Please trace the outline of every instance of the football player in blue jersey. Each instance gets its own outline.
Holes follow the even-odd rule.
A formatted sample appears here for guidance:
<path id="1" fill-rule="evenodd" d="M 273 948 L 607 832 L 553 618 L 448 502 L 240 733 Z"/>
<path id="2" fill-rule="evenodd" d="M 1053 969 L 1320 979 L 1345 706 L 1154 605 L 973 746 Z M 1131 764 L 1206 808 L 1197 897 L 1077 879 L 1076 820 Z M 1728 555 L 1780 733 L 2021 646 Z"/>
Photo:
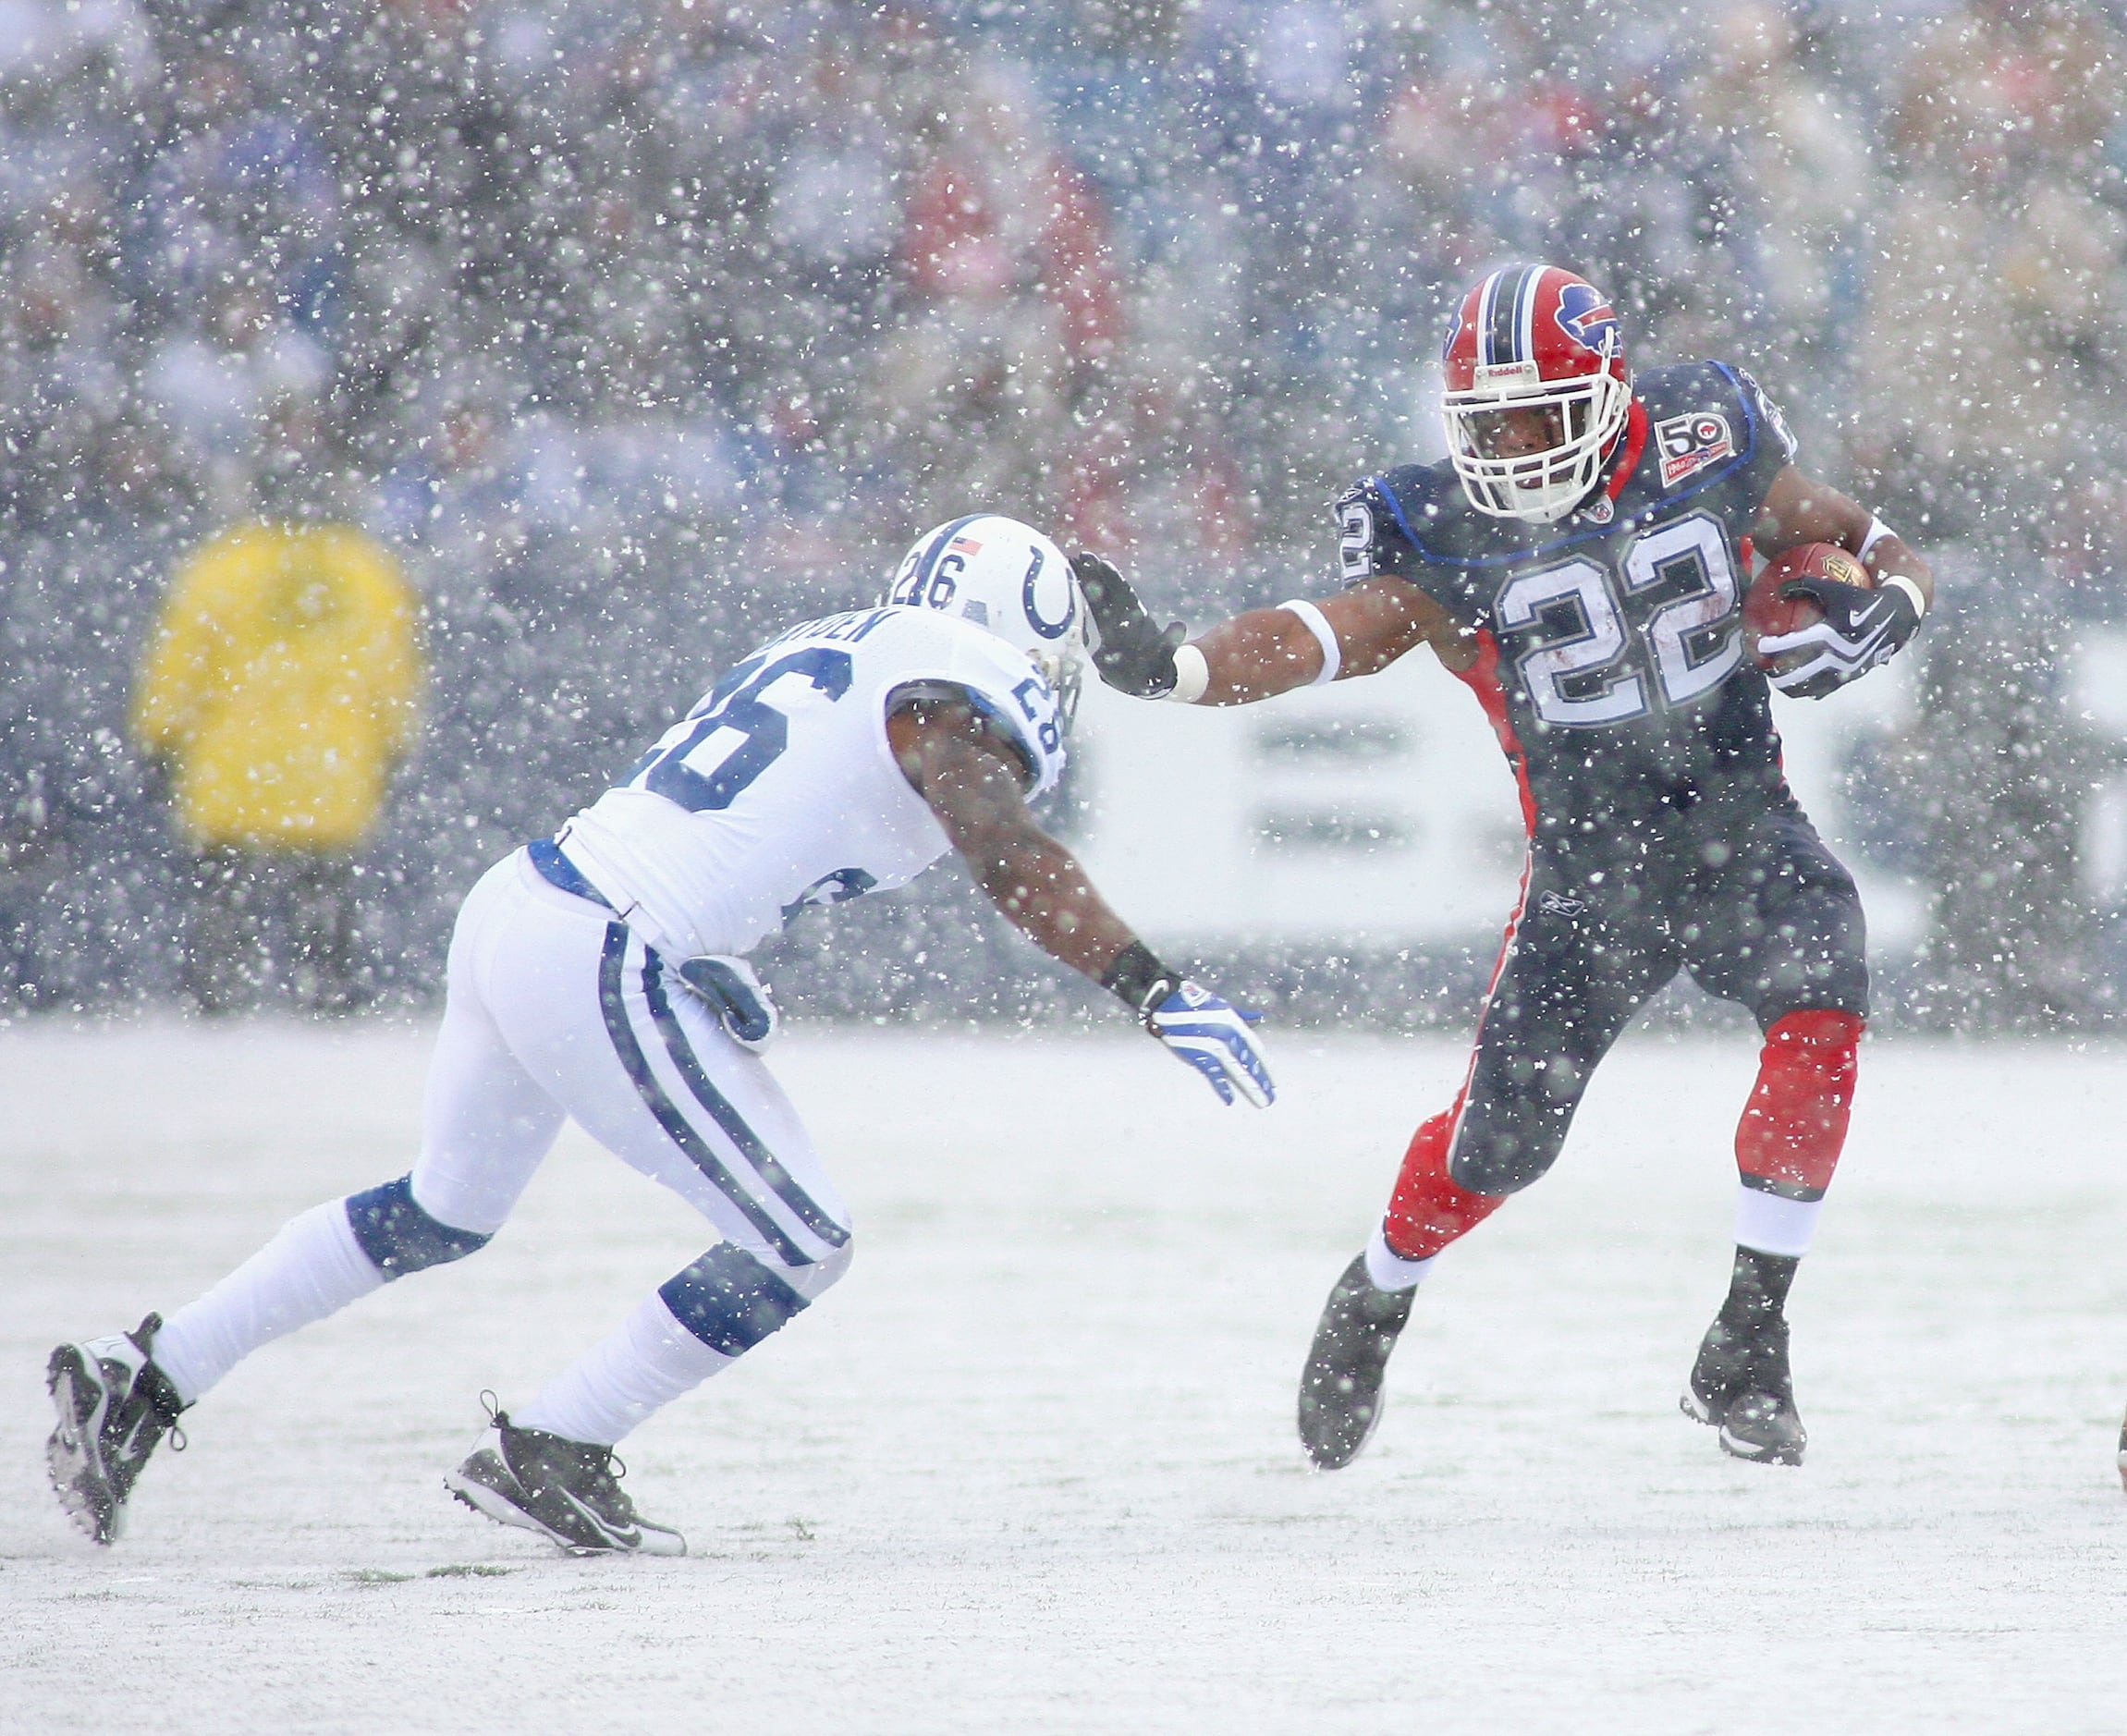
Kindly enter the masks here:
<path id="1" fill-rule="evenodd" d="M 48 1444 L 49 1471 L 64 1507 L 98 1543 L 117 1535 L 140 1470 L 175 1420 L 248 1353 L 408 1274 L 472 1254 L 501 1227 L 567 1117 L 707 1216 L 721 1239 L 515 1412 L 498 1411 L 446 1485 L 476 1510 L 578 1551 L 684 1552 L 678 1532 L 642 1518 L 618 1485 L 612 1447 L 655 1411 L 749 1351 L 837 1281 L 852 1253 L 849 1219 L 793 1108 L 759 1057 L 776 1030 L 775 1008 L 744 955 L 798 910 L 904 884 L 953 848 L 1002 911 L 1044 949 L 1109 988 L 1225 1101 L 1271 1102 L 1273 1083 L 1243 1014 L 1161 961 L 1122 923 L 1028 806 L 1057 784 L 1086 641 L 1083 602 L 1068 561 L 1047 538 L 1011 519 L 973 515 L 936 528 L 910 549 L 880 606 L 798 625 L 736 666 L 592 807 L 493 867 L 468 896 L 457 921 L 418 1155 L 409 1175 L 301 1214 L 221 1284 L 165 1319 L 151 1314 L 135 1331 L 56 1347 L 47 1368 L 58 1422 Z"/>
<path id="2" fill-rule="evenodd" d="M 1238 616 L 1184 644 L 1181 628 L 1157 629 L 1115 570 L 1093 556 L 1076 561 L 1102 640 L 1094 663 L 1109 684 L 1139 696 L 1228 706 L 1378 670 L 1423 644 L 1477 697 L 1516 775 L 1529 840 L 1523 888 L 1481 1015 L 1469 1075 L 1451 1107 L 1420 1126 L 1404 1156 L 1386 1215 L 1330 1293 L 1302 1381 L 1299 1433 L 1317 1466 L 1349 1463 L 1378 1422 L 1386 1362 L 1433 1260 L 1554 1163 L 1593 1070 L 1635 1011 L 1680 971 L 1753 1012 L 1764 1035 L 1760 1071 L 1736 1134 L 1740 1176 L 1731 1286 L 1691 1370 L 1681 1403 L 1739 1458 L 1798 1464 L 1806 1443 L 1791 1381 L 1784 1299 L 1814 1229 L 1846 1132 L 1868 996 L 1862 912 L 1851 877 L 1822 843 L 1785 784 L 1767 688 L 1819 698 L 1892 656 L 1918 628 L 1933 593 L 1928 567 L 1903 540 L 1848 496 L 1798 471 L 1787 425 L 1748 373 L 1714 361 L 1631 374 L 1618 316 L 1590 284 L 1558 267 L 1519 264 L 1486 275 L 1461 301 L 1447 333 L 1445 410 L 1450 458 L 1365 479 L 1337 502 L 1344 591 Z M 1783 589 L 1821 618 L 1758 641 L 1770 678 L 1747 644 L 1742 613 L 1753 560 L 1818 542 L 1851 550 L 1874 583 L 1801 579 Z"/>

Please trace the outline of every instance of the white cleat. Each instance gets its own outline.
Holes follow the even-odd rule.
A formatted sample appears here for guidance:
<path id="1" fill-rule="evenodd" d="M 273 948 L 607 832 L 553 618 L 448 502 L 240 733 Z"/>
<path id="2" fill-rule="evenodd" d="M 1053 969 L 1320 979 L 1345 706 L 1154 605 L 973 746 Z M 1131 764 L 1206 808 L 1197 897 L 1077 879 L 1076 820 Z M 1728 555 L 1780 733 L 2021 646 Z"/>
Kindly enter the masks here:
<path id="1" fill-rule="evenodd" d="M 177 1434 L 173 1445 L 181 1449 L 184 1437 L 173 1426 L 183 1407 L 165 1375 L 152 1361 L 151 1348 L 162 1318 L 151 1313 L 133 1332 L 57 1346 L 47 1360 L 47 1384 L 58 1418 L 47 1443 L 47 1462 L 53 1487 L 68 1516 L 96 1543 L 107 1546 L 124 1533 L 130 1494 L 143 1466 L 165 1434 Z"/>

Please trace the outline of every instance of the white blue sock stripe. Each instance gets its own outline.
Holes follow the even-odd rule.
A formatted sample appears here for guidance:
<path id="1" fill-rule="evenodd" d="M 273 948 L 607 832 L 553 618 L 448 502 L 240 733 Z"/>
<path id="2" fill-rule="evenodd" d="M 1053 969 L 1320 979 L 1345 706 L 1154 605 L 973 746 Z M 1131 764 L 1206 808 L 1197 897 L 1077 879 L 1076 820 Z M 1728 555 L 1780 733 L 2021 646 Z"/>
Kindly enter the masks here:
<path id="1" fill-rule="evenodd" d="M 676 1319 L 697 1339 L 725 1356 L 738 1357 L 780 1328 L 796 1314 L 809 1305 L 809 1300 L 754 1255 L 726 1242 L 711 1250 L 660 1287 L 658 1293 Z"/>

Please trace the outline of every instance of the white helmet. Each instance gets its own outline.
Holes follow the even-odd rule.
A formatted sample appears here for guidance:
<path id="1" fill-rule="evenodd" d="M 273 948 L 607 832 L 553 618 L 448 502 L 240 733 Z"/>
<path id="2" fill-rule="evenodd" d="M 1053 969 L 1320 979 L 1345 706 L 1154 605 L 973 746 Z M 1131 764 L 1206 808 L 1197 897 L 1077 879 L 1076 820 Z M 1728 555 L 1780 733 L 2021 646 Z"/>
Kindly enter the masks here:
<path id="1" fill-rule="evenodd" d="M 1086 610 L 1069 560 L 1051 540 L 1024 523 L 997 515 L 973 515 L 941 524 L 919 538 L 904 556 L 881 602 L 938 610 L 972 621 L 1024 653 L 1054 688 L 1060 714 L 1068 719 L 1075 709 L 1087 650 Z"/>

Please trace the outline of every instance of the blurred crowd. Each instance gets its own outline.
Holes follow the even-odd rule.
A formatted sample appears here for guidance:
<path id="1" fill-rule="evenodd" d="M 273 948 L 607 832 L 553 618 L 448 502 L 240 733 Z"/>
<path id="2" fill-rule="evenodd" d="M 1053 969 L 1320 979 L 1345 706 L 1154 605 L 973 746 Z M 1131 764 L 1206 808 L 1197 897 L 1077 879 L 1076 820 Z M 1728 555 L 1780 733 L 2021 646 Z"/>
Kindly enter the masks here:
<path id="1" fill-rule="evenodd" d="M 0 585 L 7 639 L 0 707 L 0 1008 L 176 995 L 192 865 L 173 845 L 157 750 L 128 728 L 128 700 L 163 596 L 189 553 L 243 521 L 351 526 L 403 568 L 419 597 L 429 676 L 422 732 L 362 855 L 368 992 L 405 995 L 432 977 L 449 909 L 474 865 L 565 815 L 741 641 L 765 623 L 870 594 L 908 537 L 951 511 L 1000 508 L 1123 556 L 1177 609 L 1243 602 L 1333 573 L 1322 507 L 1361 469 L 1441 451 L 1433 409 L 1439 322 L 1463 284 L 1502 258 L 1539 256 L 1575 267 L 1612 292 L 1641 366 L 1713 353 L 1749 364 L 1790 411 L 1815 471 L 1842 481 L 1962 578 L 1974 610 L 1999 609 L 2005 585 L 2061 620 L 2118 615 L 2127 447 L 2127 144 L 2119 5 L 1944 0 L 1846 13 L 1829 0 L 1719 0 L 1696 7 L 1546 0 L 0 0 Z M 947 941 L 893 917 L 899 958 L 923 961 Z"/>

